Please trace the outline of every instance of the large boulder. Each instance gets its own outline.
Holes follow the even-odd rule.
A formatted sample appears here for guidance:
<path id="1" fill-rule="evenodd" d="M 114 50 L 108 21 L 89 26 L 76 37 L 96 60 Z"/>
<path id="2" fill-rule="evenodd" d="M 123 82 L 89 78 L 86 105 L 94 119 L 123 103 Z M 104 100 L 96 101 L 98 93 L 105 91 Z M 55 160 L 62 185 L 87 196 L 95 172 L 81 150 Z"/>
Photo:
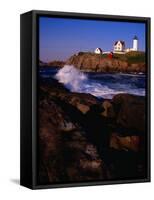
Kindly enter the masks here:
<path id="1" fill-rule="evenodd" d="M 127 129 L 131 129 L 138 132 L 144 132 L 145 130 L 145 99 L 144 97 L 127 94 L 118 94 L 113 97 L 112 101 L 116 115 L 116 120 L 117 124 Z"/>

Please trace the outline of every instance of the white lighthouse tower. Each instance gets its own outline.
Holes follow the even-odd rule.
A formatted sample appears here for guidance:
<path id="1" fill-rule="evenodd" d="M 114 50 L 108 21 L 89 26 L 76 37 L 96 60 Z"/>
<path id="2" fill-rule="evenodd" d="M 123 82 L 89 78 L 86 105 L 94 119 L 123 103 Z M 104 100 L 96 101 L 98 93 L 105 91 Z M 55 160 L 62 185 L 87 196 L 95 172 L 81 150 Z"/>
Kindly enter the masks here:
<path id="1" fill-rule="evenodd" d="M 137 36 L 134 36 L 133 41 L 133 51 L 138 51 L 138 40 Z"/>

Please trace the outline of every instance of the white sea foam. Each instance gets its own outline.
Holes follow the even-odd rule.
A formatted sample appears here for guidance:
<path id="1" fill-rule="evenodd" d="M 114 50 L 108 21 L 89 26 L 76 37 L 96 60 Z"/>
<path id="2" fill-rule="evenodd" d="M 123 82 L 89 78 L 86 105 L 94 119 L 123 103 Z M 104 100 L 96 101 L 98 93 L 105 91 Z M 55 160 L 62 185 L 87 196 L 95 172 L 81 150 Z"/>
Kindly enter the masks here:
<path id="1" fill-rule="evenodd" d="M 123 84 L 117 83 L 117 87 L 113 89 L 108 85 L 107 84 L 103 85 L 97 81 L 89 79 L 87 74 L 84 73 L 79 70 L 72 65 L 66 65 L 61 69 L 59 70 L 55 76 L 55 77 L 59 82 L 64 84 L 66 88 L 73 92 L 85 93 L 89 93 L 97 97 L 110 98 L 110 99 L 116 94 L 123 93 L 127 93 L 144 96 L 145 94 L 145 90 L 142 88 L 133 88 L 133 89 L 127 84 Z"/>
<path id="2" fill-rule="evenodd" d="M 87 80 L 87 76 L 79 70 L 72 65 L 66 65 L 61 69 L 59 70 L 55 77 L 56 77 L 57 80 L 61 83 L 62 83 L 68 88 L 72 91 L 78 92 L 82 92 L 83 85 L 86 84 Z"/>

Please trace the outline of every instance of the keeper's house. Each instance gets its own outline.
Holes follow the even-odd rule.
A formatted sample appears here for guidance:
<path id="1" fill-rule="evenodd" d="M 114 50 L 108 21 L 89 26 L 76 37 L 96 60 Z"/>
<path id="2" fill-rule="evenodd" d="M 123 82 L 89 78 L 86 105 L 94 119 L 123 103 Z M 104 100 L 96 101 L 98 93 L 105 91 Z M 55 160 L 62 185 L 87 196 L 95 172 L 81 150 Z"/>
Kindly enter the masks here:
<path id="1" fill-rule="evenodd" d="M 120 40 L 118 42 L 117 40 L 114 44 L 114 53 L 125 53 L 125 42 Z"/>

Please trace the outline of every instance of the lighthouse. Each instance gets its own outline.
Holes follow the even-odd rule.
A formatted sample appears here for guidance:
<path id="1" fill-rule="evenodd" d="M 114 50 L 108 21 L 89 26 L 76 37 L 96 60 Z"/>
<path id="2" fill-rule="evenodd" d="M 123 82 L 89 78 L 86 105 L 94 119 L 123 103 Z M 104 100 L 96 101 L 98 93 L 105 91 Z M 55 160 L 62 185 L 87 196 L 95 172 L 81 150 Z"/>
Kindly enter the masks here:
<path id="1" fill-rule="evenodd" d="M 138 40 L 137 36 L 134 36 L 133 41 L 133 51 L 138 51 Z"/>

